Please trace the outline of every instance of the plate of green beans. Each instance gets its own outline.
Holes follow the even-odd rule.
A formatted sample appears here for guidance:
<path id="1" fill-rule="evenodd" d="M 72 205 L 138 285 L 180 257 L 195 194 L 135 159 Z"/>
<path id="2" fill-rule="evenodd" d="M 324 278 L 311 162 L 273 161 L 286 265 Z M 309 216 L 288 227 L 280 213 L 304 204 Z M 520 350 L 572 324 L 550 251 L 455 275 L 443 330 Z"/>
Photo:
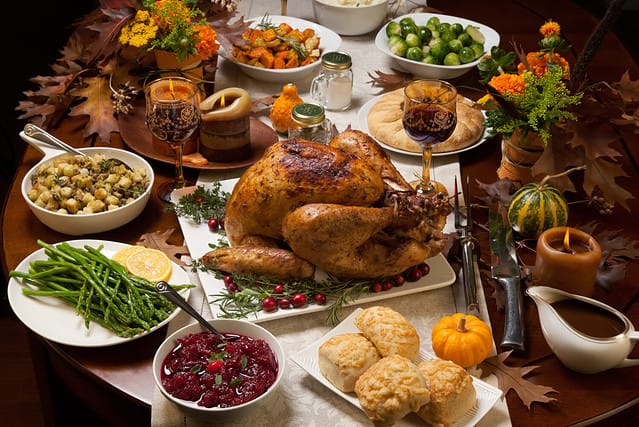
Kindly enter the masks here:
<path id="1" fill-rule="evenodd" d="M 111 259 L 112 255 L 128 245 L 123 243 L 108 241 L 82 239 L 53 244 L 37 241 L 41 248 L 24 259 L 15 270 L 10 271 L 7 291 L 9 302 L 16 316 L 32 331 L 45 338 L 61 344 L 83 347 L 103 347 L 131 341 L 149 334 L 165 325 L 178 314 L 180 310 L 155 290 L 155 284 L 143 278 L 129 274 L 124 266 Z M 168 281 L 186 300 L 193 285 L 184 269 L 173 262 L 172 275 Z"/>

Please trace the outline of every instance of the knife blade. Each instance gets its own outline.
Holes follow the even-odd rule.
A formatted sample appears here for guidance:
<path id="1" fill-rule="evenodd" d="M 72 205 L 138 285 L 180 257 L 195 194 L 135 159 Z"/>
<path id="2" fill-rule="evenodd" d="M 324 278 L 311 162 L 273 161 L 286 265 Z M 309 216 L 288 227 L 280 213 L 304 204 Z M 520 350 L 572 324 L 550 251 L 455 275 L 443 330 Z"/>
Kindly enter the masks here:
<path id="1" fill-rule="evenodd" d="M 522 351 L 525 349 L 524 342 L 524 331 L 522 311 L 523 303 L 523 296 L 521 291 L 520 270 L 516 255 L 512 233 L 513 231 L 509 224 L 504 206 L 500 204 L 492 204 L 489 211 L 489 231 L 491 255 L 491 275 L 503 288 L 506 294 L 505 313 L 505 322 L 503 338 L 500 345 L 502 348 Z"/>
<path id="2" fill-rule="evenodd" d="M 479 306 L 477 294 L 477 280 L 475 266 L 477 262 L 477 258 L 475 252 L 475 240 L 472 234 L 473 223 L 472 216 L 472 211 L 470 203 L 470 190 L 469 177 L 467 177 L 466 184 L 466 218 L 465 225 L 463 225 L 460 216 L 460 208 L 459 195 L 457 185 L 457 179 L 455 176 L 454 185 L 454 216 L 455 226 L 460 238 L 462 269 L 462 280 L 464 291 L 464 298 L 466 305 L 465 309 L 466 313 L 475 315 L 479 317 Z"/>

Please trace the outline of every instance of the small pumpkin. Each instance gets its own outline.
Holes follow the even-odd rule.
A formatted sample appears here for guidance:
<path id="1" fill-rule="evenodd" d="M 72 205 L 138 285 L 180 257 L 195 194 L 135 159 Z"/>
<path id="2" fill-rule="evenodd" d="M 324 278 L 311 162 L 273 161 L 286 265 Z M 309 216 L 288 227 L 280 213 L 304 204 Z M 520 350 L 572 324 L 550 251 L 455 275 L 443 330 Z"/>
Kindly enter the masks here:
<path id="1" fill-rule="evenodd" d="M 269 116 L 274 129 L 279 133 L 286 134 L 291 120 L 291 112 L 296 105 L 302 103 L 303 99 L 299 96 L 296 84 L 289 83 L 283 86 L 282 92 L 273 103 Z"/>
<path id="2" fill-rule="evenodd" d="M 545 179 L 540 183 L 530 183 L 523 186 L 513 194 L 508 207 L 508 217 L 511 227 L 522 236 L 526 238 L 536 238 L 545 230 L 553 227 L 566 225 L 568 217 L 568 205 L 566 200 L 561 191 L 551 186 L 546 184 Z"/>
<path id="3" fill-rule="evenodd" d="M 445 316 L 440 319 L 431 331 L 431 338 L 433 350 L 439 358 L 451 361 L 465 368 L 471 367 L 483 362 L 493 348 L 493 339 L 492 332 L 488 324 L 474 315 L 462 313 L 456 313 L 449 316 Z"/>

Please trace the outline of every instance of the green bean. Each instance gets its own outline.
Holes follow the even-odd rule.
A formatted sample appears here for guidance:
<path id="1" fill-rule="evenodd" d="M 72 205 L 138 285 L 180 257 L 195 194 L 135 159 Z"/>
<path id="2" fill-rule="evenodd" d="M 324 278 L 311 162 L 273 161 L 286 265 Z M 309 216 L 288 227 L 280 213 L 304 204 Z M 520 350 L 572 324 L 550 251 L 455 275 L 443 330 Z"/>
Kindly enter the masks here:
<path id="1" fill-rule="evenodd" d="M 129 274 L 125 267 L 102 253 L 103 246 L 93 247 L 86 245 L 82 248 L 76 248 L 65 242 L 54 245 L 38 240 L 38 244 L 44 249 L 47 260 L 35 260 L 30 262 L 28 272 L 11 271 L 9 276 L 21 280 L 24 286 L 22 290 L 24 295 L 32 297 L 54 297 L 73 307 L 77 315 L 82 317 L 87 328 L 95 322 L 110 330 L 119 336 L 130 337 L 149 330 L 167 318 L 176 309 L 173 304 L 155 290 L 155 285 L 146 279 Z M 172 286 L 179 290 L 194 287 L 190 284 L 180 284 Z"/>

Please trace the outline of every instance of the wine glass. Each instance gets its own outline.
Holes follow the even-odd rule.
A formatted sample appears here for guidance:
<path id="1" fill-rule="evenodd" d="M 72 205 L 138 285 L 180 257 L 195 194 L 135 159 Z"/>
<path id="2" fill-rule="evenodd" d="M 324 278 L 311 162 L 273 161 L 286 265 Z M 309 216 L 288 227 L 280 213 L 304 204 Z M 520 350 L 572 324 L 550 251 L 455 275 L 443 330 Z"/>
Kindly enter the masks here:
<path id="1" fill-rule="evenodd" d="M 403 127 L 408 136 L 416 142 L 422 149 L 422 168 L 421 179 L 415 184 L 416 190 L 426 193 L 437 191 L 438 184 L 430 179 L 430 170 L 433 146 L 448 139 L 454 131 L 457 122 L 456 103 L 457 90 L 454 86 L 447 82 L 435 79 L 423 79 L 410 82 L 404 89 L 404 99 L 402 121 Z"/>
<path id="2" fill-rule="evenodd" d="M 149 83 L 145 88 L 145 98 L 146 102 L 145 123 L 155 138 L 169 144 L 175 155 L 175 176 L 173 181 L 161 184 L 158 189 L 158 196 L 165 201 L 170 201 L 171 192 L 176 189 L 185 187 L 186 183 L 183 172 L 183 147 L 186 141 L 193 135 L 200 125 L 201 117 L 199 105 L 200 101 L 197 86 L 187 78 L 179 77 L 163 77 Z"/>

